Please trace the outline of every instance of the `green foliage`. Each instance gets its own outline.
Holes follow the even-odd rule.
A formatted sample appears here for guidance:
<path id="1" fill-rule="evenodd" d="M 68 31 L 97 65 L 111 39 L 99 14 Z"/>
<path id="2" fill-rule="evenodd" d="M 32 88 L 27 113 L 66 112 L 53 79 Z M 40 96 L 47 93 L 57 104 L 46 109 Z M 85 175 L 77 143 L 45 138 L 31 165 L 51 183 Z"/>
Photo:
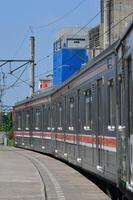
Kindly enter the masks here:
<path id="1" fill-rule="evenodd" d="M 13 146 L 14 144 L 13 143 L 13 139 L 8 139 L 8 146 Z"/>
<path id="2" fill-rule="evenodd" d="M 1 114 L 0 112 L 0 131 L 3 132 L 8 132 L 12 131 L 12 113 L 11 112 L 7 113 L 2 112 Z"/>

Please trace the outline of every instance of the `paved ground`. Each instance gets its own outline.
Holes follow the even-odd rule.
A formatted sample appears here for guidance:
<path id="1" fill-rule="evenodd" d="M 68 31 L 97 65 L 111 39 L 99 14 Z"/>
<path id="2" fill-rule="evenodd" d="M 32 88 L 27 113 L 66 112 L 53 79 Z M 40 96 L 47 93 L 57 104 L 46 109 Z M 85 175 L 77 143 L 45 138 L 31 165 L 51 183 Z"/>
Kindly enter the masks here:
<path id="1" fill-rule="evenodd" d="M 91 182 L 76 171 L 63 163 L 59 161 L 44 155 L 38 153 L 22 150 L 21 149 L 0 147 L 0 200 L 60 200 L 107 200 L 108 198 L 100 189 Z"/>
<path id="2" fill-rule="evenodd" d="M 0 147 L 0 200 L 43 200 L 44 198 L 43 185 L 39 175 L 36 169 L 31 162 L 27 159 L 23 157 L 19 153 L 15 152 L 15 149 L 11 148 L 4 148 Z"/>

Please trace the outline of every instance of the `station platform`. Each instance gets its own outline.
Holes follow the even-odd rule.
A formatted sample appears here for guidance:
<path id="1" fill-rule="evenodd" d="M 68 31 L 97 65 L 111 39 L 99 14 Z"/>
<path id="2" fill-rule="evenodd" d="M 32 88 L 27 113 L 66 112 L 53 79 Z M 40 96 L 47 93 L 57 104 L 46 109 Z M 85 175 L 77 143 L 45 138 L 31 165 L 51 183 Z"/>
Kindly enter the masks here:
<path id="1" fill-rule="evenodd" d="M 0 200 L 108 200 L 109 198 L 94 184 L 75 170 L 64 163 L 50 157 L 34 152 L 26 150 L 16 148 L 12 147 L 6 147 L 0 146 Z"/>

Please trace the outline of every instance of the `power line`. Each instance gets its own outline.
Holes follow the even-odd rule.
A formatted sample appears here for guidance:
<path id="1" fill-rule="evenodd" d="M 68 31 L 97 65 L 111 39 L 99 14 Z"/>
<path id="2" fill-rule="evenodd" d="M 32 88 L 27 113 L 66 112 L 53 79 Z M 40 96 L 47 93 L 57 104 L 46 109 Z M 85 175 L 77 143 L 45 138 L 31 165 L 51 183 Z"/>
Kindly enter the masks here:
<path id="1" fill-rule="evenodd" d="M 78 6 L 76 6 L 70 10 L 61 17 L 57 19 L 52 22 L 49 23 L 43 26 L 48 26 L 53 24 L 59 21 L 70 14 L 81 6 L 81 4 L 82 4 L 87 0 L 83 0 L 81 1 L 76 5 Z M 76 33 L 75 33 L 73 37 L 75 36 L 81 31 L 90 23 L 100 14 L 100 12 L 95 15 L 97 16 L 95 16 L 85 25 Z M 26 35 L 25 35 L 23 40 L 22 41 L 20 45 L 16 51 L 13 57 L 15 56 L 22 47 L 26 39 L 27 32 L 26 31 Z M 37 64 L 48 58 L 53 55 L 53 52 L 52 52 L 46 56 L 42 58 L 37 61 Z M 5 65 L 8 61 L 5 62 L 5 63 L 1 65 L 1 66 Z M 32 29 L 31 25 L 30 28 L 31 29 Z"/>
<path id="2" fill-rule="evenodd" d="M 126 19 L 130 16 L 133 15 L 133 11 L 131 12 L 126 16 L 113 25 L 112 26 L 108 31 L 106 31 L 100 35 L 94 38 L 98 38 L 96 39 L 100 38 L 99 39 L 105 35 L 106 34 L 107 34 L 117 26 Z M 91 44 L 87 44 L 86 46 L 85 44 L 85 48 L 86 48 Z"/>
<path id="3" fill-rule="evenodd" d="M 41 28 L 47 27 L 56 23 L 69 15 L 81 6 L 86 0 L 83 0 L 79 2 L 75 7 L 71 9 L 62 16 L 56 19 L 51 22 L 49 22 L 49 23 L 38 27 L 38 29 L 43 29 Z M 20 51 L 27 37 L 27 34 L 29 31 L 27 31 L 26 34 L 25 34 L 23 39 L 19 46 L 16 50 L 13 56 L 13 58 L 14 58 L 16 54 Z M 33 34 L 33 27 L 31 26 L 29 26 L 30 32 Z M 42 61 L 44 58 L 43 58 L 38 61 L 38 62 Z M 47 58 L 52 55 L 47 55 L 49 56 L 46 56 Z"/>
<path id="4" fill-rule="evenodd" d="M 24 80 L 20 78 L 19 80 L 29 86 L 28 80 Z M 8 74 L 16 78 L 17 78 L 19 77 L 13 74 Z"/>
<path id="5" fill-rule="evenodd" d="M 77 5 L 62 16 L 55 20 L 51 22 L 50 23 L 43 26 L 38 27 L 40 28 L 40 29 L 45 27 L 48 26 L 49 26 L 56 23 L 69 15 L 81 6 L 81 4 L 82 4 L 87 0 L 84 0 L 80 1 Z M 18 52 L 19 52 L 23 45 L 26 39 L 27 35 L 27 32 L 25 36 L 24 37 L 24 38 L 15 52 L 13 56 L 13 59 Z M 18 82 L 19 79 L 20 81 L 21 77 L 23 74 L 26 68 L 25 68 L 21 74 L 14 83 L 10 86 L 4 89 L 6 90 L 11 88 L 15 86 L 14 85 Z M 1 61 L 3 62 L 0 67 L 4 66 L 5 65 L 9 62 L 11 63 L 13 61 L 9 60 L 11 61 L 7 60 L 9 61 Z M 26 65 L 27 63 L 24 64 L 15 69 L 10 72 L 13 76 L 13 74 L 12 73 L 18 69 Z M 47 58 L 51 56 L 52 55 L 48 55 L 46 56 Z M 37 62 L 40 62 L 46 58 L 44 58 L 39 61 Z M 52 53 L 53 55 L 53 52 Z"/>
<path id="6" fill-rule="evenodd" d="M 22 48 L 27 38 L 27 35 L 29 31 L 27 31 L 25 35 L 24 36 L 24 37 L 21 42 L 20 44 L 13 55 L 13 60 L 14 58 Z"/>
<path id="7" fill-rule="evenodd" d="M 39 26 L 37 29 L 41 29 L 52 25 L 62 20 L 66 17 L 68 16 L 80 7 L 86 0 L 83 0 L 79 2 L 75 7 L 71 9 L 63 15 L 60 17 L 52 21 L 47 24 Z"/>
<path id="8" fill-rule="evenodd" d="M 3 90 L 7 90 L 13 87 L 14 85 L 15 87 L 15 84 L 19 81 L 21 77 L 24 73 L 28 65 L 27 65 L 22 72 L 15 82 L 8 87 Z"/>
<path id="9" fill-rule="evenodd" d="M 131 15 L 133 14 L 133 12 L 130 13 L 118 22 L 113 25 L 110 29 L 110 30 L 109 30 L 105 32 L 99 36 L 97 37 L 100 38 L 104 36 L 104 35 L 108 33 L 108 32 L 113 29 L 117 26 L 123 21 Z M 44 73 L 40 74 L 34 77 L 39 77 L 39 76 L 47 74 L 47 73 L 52 72 L 52 68 L 51 70 L 47 71 Z M 38 61 L 38 62 L 42 62 L 40 61 L 43 60 L 49 57 L 50 57 L 51 54 L 48 55 Z M 73 58 L 73 57 L 78 55 L 76 54 L 78 53 L 74 54 L 69 58 L 67 59 L 69 60 Z M 86 44 L 84 48 L 86 48 L 90 45 L 88 43 L 87 46 Z M 20 77 L 22 76 L 18 77 L 18 79 L 22 78 Z M 25 81 L 23 80 L 23 82 L 27 82 Z M 52 54 L 53 56 L 53 53 Z"/>
<path id="10" fill-rule="evenodd" d="M 37 64 L 50 57 L 54 54 L 53 53 L 52 51 L 51 53 L 44 57 L 38 60 L 36 63 Z"/>
<path id="11" fill-rule="evenodd" d="M 36 75 L 35 78 L 39 77 L 43 75 L 47 75 L 48 73 L 52 72 L 52 69 L 50 70 L 40 74 Z M 25 80 L 21 79 L 19 80 L 27 85 L 29 85 L 28 80 Z M 19 78 L 15 75 L 11 74 L 12 75 L 17 78 Z"/>
<path id="12" fill-rule="evenodd" d="M 23 67 L 29 63 L 29 61 L 23 64 L 11 71 L 10 70 L 10 74 L 11 74 L 17 70 Z"/>
<path id="13" fill-rule="evenodd" d="M 72 37 L 72 39 L 79 33 L 89 25 L 97 16 L 100 16 L 98 15 L 102 12 L 100 10 L 95 16 L 90 19 L 88 23 L 86 23 L 83 27 L 79 28 L 81 29 L 77 31 Z"/>
<path id="14" fill-rule="evenodd" d="M 89 25 L 101 12 L 102 11 L 99 12 L 87 22 L 84 26 L 79 29 L 81 30 L 79 30 L 71 37 L 72 39 L 79 33 Z M 38 60 L 36 63 L 37 64 L 48 58 L 54 54 L 53 50 L 51 53 L 50 53 L 46 56 Z"/>
<path id="15" fill-rule="evenodd" d="M 106 31 L 100 35 L 95 38 L 98 38 L 99 39 L 104 36 L 104 35 L 110 33 L 108 32 L 112 30 L 117 26 L 123 21 L 133 14 L 133 11 L 130 13 L 118 22 L 113 25 L 108 31 Z M 71 57 L 65 60 L 64 62 L 68 61 L 74 57 L 75 56 L 81 56 L 77 53 L 74 53 Z M 82 48 L 87 48 L 90 44 L 90 43 L 86 45 Z"/>
<path id="16" fill-rule="evenodd" d="M 113 25 L 109 30 L 98 36 L 96 37 L 100 39 L 102 37 L 106 34 L 108 34 L 109 31 L 113 29 L 117 26 L 123 21 L 133 14 L 133 11 L 131 12 L 126 16 L 118 22 Z M 73 57 L 79 55 L 76 53 L 74 53 L 71 57 L 64 61 L 68 61 L 73 58 Z M 86 48 L 91 44 L 88 44 L 83 47 Z M 44 59 L 48 58 L 47 57 L 47 56 L 43 58 Z M 53 70 L 50 71 L 51 73 L 52 71 Z M 49 71 L 47 72 L 49 73 Z M 96 16 L 96 15 L 95 14 L 95 16 Z M 45 73 L 46 75 L 46 72 Z"/>
<path id="17" fill-rule="evenodd" d="M 37 28 L 43 28 L 51 25 L 54 24 L 59 21 L 66 17 L 80 7 L 86 0 L 83 0 L 81 1 L 73 8 L 67 12 L 62 16 L 55 20 L 45 25 L 40 26 Z M 15 52 L 13 56 L 13 59 L 18 52 L 19 52 L 23 45 L 27 37 L 27 31 L 23 39 L 18 48 Z M 45 59 L 50 57 L 53 53 L 54 52 L 51 53 L 45 57 L 39 60 L 38 59 L 38 63 L 44 60 Z M 32 34 L 33 34 L 33 27 L 31 26 L 29 26 L 29 28 Z M 6 64 L 5 62 L 4 64 L 0 65 L 2 66 Z"/>
<path id="18" fill-rule="evenodd" d="M 69 58 L 65 60 L 65 62 L 68 61 L 74 57 L 78 57 L 80 59 L 84 59 L 82 58 L 81 57 L 79 54 L 76 53 L 74 54 Z M 53 69 L 49 70 L 45 72 L 35 76 L 35 78 L 39 77 L 43 75 L 46 75 L 54 70 L 51 70 Z M 28 80 L 25 80 L 21 79 L 19 80 L 27 85 L 29 85 Z M 62 65 L 64 66 L 59 66 L 57 70 L 56 70 L 57 72 L 59 68 L 60 69 L 64 67 L 66 67 L 66 65 Z M 12 75 L 17 78 L 17 76 L 12 74 L 10 75 Z M 71 67 L 71 66 L 70 65 L 70 67 Z M 77 68 L 76 67 L 76 69 L 77 69 Z M 36 83 L 35 82 L 35 84 L 36 84 Z"/>
<path id="19" fill-rule="evenodd" d="M 90 24 L 101 12 L 100 10 L 95 16 L 90 19 L 88 23 L 86 23 L 83 27 L 82 26 L 80 30 L 75 33 L 72 37 L 73 38 L 80 32 Z M 46 56 L 38 60 L 36 63 L 37 64 L 43 61 L 48 58 L 54 54 L 52 51 L 51 53 L 50 53 Z M 115 27 L 127 18 L 131 15 L 133 14 L 133 12 L 130 13 L 130 14 L 125 17 L 113 26 L 114 27 Z M 98 38 L 100 38 L 109 32 L 112 28 L 110 28 L 110 29 L 99 36 L 95 37 L 95 39 Z M 84 48 L 88 47 L 89 45 L 90 44 L 86 45 L 85 44 Z"/>

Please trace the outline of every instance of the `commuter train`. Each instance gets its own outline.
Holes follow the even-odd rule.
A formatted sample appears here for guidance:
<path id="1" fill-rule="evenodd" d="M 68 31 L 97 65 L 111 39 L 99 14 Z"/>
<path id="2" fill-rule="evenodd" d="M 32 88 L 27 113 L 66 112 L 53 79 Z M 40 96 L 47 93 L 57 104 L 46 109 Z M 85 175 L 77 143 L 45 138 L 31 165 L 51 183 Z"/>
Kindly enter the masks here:
<path id="1" fill-rule="evenodd" d="M 119 192 L 114 195 L 112 191 L 112 199 L 133 199 L 133 114 L 133 23 L 132 23 L 122 38 L 107 49 L 91 61 L 77 73 L 75 74 L 60 87 L 51 89 L 15 104 L 13 111 L 13 118 L 14 128 L 13 132 L 14 136 L 14 142 L 15 146 L 49 154 L 63 159 L 70 163 L 83 169 L 109 184 L 115 185 Z"/>

